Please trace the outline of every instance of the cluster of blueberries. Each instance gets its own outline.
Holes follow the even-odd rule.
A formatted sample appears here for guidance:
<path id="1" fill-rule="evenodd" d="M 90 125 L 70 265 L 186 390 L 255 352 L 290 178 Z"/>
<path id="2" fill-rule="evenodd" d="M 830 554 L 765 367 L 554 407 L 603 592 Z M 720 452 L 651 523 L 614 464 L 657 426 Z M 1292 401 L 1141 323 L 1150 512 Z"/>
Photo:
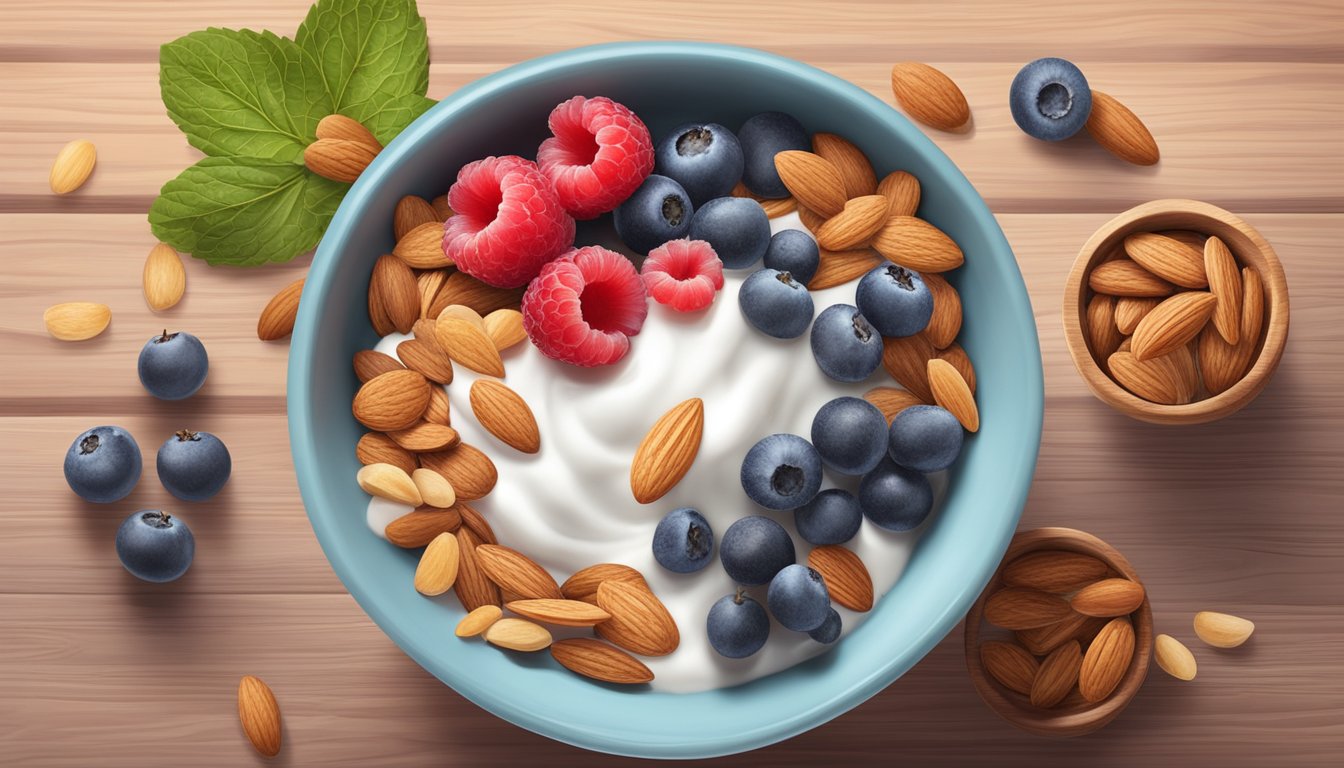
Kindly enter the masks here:
<path id="1" fill-rule="evenodd" d="M 64 474 L 70 488 L 80 497 L 93 503 L 113 503 L 128 496 L 141 478 L 142 460 L 138 444 L 129 432 L 118 426 L 98 426 L 79 434 L 64 456 Z M 123 566 L 138 578 L 153 582 L 170 582 L 185 574 L 194 557 L 194 537 L 185 523 L 160 510 L 138 510 L 119 526 L 115 547 Z M 216 495 L 226 483 L 231 471 L 231 457 L 224 443 L 213 434 L 183 429 L 170 436 L 157 452 L 157 474 L 164 487 L 174 496 L 185 501 L 203 501 Z M 208 370 L 208 357 L 202 342 L 190 333 L 166 333 L 150 338 L 139 355 L 138 374 L 148 393 L 165 400 L 180 400 L 191 396 L 203 386 Z"/>

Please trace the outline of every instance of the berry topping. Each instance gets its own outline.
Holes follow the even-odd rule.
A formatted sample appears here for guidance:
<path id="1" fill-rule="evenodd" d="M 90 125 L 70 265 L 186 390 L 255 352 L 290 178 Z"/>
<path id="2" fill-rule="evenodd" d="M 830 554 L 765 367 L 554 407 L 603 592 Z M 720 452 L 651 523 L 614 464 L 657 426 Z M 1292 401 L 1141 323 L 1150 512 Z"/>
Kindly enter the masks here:
<path id="1" fill-rule="evenodd" d="M 542 142 L 537 153 L 539 168 L 551 181 L 562 206 L 578 219 L 589 219 L 613 209 L 634 192 L 651 172 L 654 165 L 654 152 L 651 136 L 646 126 L 630 109 L 605 97 L 588 98 L 576 96 L 556 106 L 548 120 L 553 137 Z"/>
<path id="2" fill-rule="evenodd" d="M 657 302 L 680 312 L 690 312 L 704 309 L 711 305 L 717 291 L 724 286 L 723 266 L 715 251 L 706 241 L 679 239 L 670 241 L 650 251 L 640 271 L 650 296 Z"/>
<path id="3" fill-rule="evenodd" d="M 569 252 L 545 265 L 524 294 L 521 305 L 524 327 L 531 341 L 548 357 L 581 366 L 598 366 L 618 362 L 629 350 L 629 337 L 638 334 L 647 315 L 647 303 L 644 285 L 631 262 L 624 256 L 598 246 L 587 246 Z"/>
<path id="4" fill-rule="evenodd" d="M 574 220 L 563 209 L 549 181 L 532 162 L 516 156 L 486 157 L 463 166 L 448 194 L 449 207 L 456 213 L 446 221 L 443 245 L 446 256 L 462 271 L 492 286 L 510 288 L 521 286 L 536 276 L 544 265 L 572 246 L 575 230 Z"/>

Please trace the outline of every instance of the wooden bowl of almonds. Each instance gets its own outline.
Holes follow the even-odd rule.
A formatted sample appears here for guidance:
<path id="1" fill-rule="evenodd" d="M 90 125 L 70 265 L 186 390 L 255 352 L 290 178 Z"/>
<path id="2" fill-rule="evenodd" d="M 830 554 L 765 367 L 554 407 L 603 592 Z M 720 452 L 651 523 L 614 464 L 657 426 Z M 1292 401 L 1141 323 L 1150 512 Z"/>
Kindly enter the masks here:
<path id="1" fill-rule="evenodd" d="M 997 571 L 965 619 L 964 639 L 967 668 L 979 695 L 999 716 L 1025 731 L 1044 736 L 1069 737 L 1089 733 L 1109 723 L 1130 703 L 1145 679 L 1153 652 L 1152 614 L 1144 586 L 1129 563 L 1117 550 L 1089 533 L 1066 528 L 1043 528 L 1017 533 Z"/>
<path id="2" fill-rule="evenodd" d="M 1286 278 L 1274 250 L 1258 231 L 1234 214 L 1210 204 L 1191 200 L 1168 199 L 1149 202 L 1124 212 L 1100 228 L 1081 249 L 1066 283 L 1063 312 L 1066 342 L 1078 370 L 1097 398 L 1132 418 L 1159 424 L 1201 424 L 1228 416 L 1249 404 L 1265 387 L 1282 357 L 1289 325 L 1289 302 Z"/>

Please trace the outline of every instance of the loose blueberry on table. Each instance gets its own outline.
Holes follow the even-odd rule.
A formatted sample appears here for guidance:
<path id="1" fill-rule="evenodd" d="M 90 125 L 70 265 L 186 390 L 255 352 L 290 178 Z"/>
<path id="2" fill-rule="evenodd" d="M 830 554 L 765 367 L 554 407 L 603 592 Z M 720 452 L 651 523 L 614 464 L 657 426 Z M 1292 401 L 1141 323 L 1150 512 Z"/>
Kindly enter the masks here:
<path id="1" fill-rule="evenodd" d="M 152 395 L 160 399 L 175 400 L 185 399 L 196 393 L 204 383 L 208 372 L 208 356 L 204 346 L 199 339 L 190 333 L 182 332 L 169 333 L 165 330 L 162 334 L 152 337 L 142 349 L 138 361 L 138 374 L 143 386 Z"/>
<path id="2" fill-rule="evenodd" d="M 1048 57 L 1032 61 L 1022 68 L 1015 77 L 1010 88 L 1010 108 L 1013 119 L 1024 132 L 1035 138 L 1046 141 L 1059 141 L 1071 137 L 1083 128 L 1091 111 L 1092 95 L 1086 78 L 1076 65 L 1064 59 Z"/>
<path id="3" fill-rule="evenodd" d="M 151 582 L 169 582 L 180 578 L 189 568 L 195 554 L 194 536 L 183 521 L 159 510 L 143 510 L 131 514 L 121 525 L 116 536 L 115 546 L 119 558 L 128 572 L 140 579 Z"/>
<path id="4" fill-rule="evenodd" d="M 142 470 L 142 458 L 136 441 L 126 430 L 115 426 L 98 426 L 79 435 L 67 451 L 64 460 L 64 475 L 71 490 L 87 501 L 98 503 L 112 503 L 129 495 L 139 480 Z"/>
<path id="5" fill-rule="evenodd" d="M 211 498 L 223 488 L 231 473 L 231 457 L 225 445 L 216 435 L 184 429 L 175 433 L 160 448 L 157 454 L 157 471 L 160 481 L 171 494 L 180 499 L 188 501 L 201 501 Z"/>

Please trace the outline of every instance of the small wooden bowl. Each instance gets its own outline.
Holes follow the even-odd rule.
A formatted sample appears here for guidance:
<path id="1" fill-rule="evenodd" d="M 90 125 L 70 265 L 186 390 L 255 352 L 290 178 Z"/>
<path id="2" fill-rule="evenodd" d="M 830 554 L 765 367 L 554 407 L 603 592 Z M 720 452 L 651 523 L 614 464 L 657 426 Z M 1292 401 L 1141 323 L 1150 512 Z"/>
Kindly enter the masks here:
<path id="1" fill-rule="evenodd" d="M 1281 360 L 1289 327 L 1289 295 L 1284 271 L 1272 247 L 1257 230 L 1232 213 L 1212 205 L 1194 200 L 1164 199 L 1145 203 L 1120 214 L 1097 230 L 1080 251 L 1067 280 L 1064 297 L 1063 318 L 1066 342 L 1077 369 L 1095 395 L 1113 408 L 1132 418 L 1158 424 L 1198 424 L 1225 418 L 1246 406 L 1263 390 Z M 1265 287 L 1267 315 L 1253 364 L 1241 380 L 1220 394 L 1184 405 L 1163 405 L 1144 400 L 1115 383 L 1091 351 L 1084 328 L 1087 304 L 1093 295 L 1086 280 L 1094 266 L 1124 253 L 1122 243 L 1129 234 L 1167 230 L 1189 230 L 1221 238 L 1240 264 L 1255 267 Z"/>
<path id="2" fill-rule="evenodd" d="M 1050 709 L 1033 708 L 1026 697 L 1003 686 L 987 674 L 982 664 L 980 652 L 984 610 L 987 599 L 1002 586 L 1002 565 L 1030 552 L 1048 550 L 1063 550 L 1089 555 L 1105 562 L 1117 573 L 1136 582 L 1142 583 L 1130 564 L 1117 550 L 1091 534 L 1068 528 L 1043 528 L 1018 533 L 1011 542 L 1003 562 L 965 618 L 964 647 L 968 671 L 979 695 L 998 715 L 1019 728 L 1034 734 L 1055 737 L 1071 737 L 1085 734 L 1101 728 L 1112 720 L 1129 704 L 1145 680 L 1153 652 L 1152 614 L 1147 596 L 1132 616 L 1136 640 L 1135 656 L 1127 672 L 1110 696 L 1097 703 L 1086 702 L 1076 690 L 1057 707 Z"/>

